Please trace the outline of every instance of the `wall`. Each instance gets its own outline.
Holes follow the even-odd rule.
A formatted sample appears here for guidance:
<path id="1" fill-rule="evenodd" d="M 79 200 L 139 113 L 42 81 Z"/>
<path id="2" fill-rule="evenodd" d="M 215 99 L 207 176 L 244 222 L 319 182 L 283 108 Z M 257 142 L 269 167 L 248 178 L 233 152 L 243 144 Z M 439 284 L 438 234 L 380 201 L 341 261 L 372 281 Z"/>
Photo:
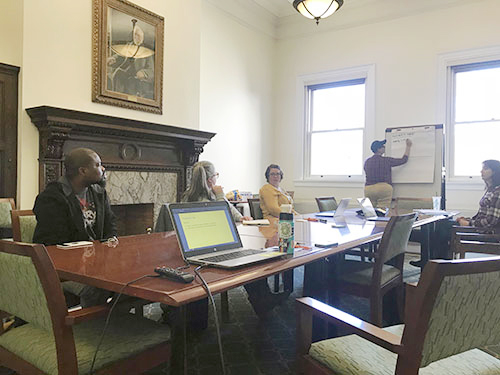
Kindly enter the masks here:
<path id="1" fill-rule="evenodd" d="M 220 175 L 219 182 L 227 191 L 234 189 L 256 193 L 265 180 L 263 175 L 266 166 L 273 161 L 271 157 L 274 145 L 271 140 L 273 131 L 272 112 L 274 107 L 273 98 L 273 62 L 275 43 L 271 37 L 243 25 L 207 1 L 203 1 L 202 13 L 200 107 L 200 129 L 218 133 L 206 147 L 200 159 L 213 161 Z"/>
<path id="2" fill-rule="evenodd" d="M 275 66 L 276 80 L 276 132 L 282 142 L 275 142 L 275 158 L 283 167 L 286 173 L 299 176 L 301 172 L 297 170 L 296 157 L 303 157 L 294 153 L 294 145 L 300 142 L 301 128 L 297 117 L 296 104 L 296 82 L 299 75 L 321 72 L 369 64 L 376 64 L 375 138 L 383 139 L 385 127 L 445 122 L 438 109 L 438 56 L 442 53 L 496 45 L 500 45 L 500 35 L 498 31 L 498 15 L 500 11 L 500 1 L 487 0 L 427 12 L 379 23 L 282 40 L 278 44 Z M 289 180 L 284 182 L 287 189 L 296 191 L 297 200 L 312 200 L 314 196 L 327 195 L 359 197 L 363 194 L 363 185 L 330 185 L 300 186 Z M 481 189 L 466 191 L 449 189 L 448 194 L 448 207 L 474 211 L 482 193 Z M 366 156 L 370 156 L 368 139 L 365 145 Z M 341 11 L 333 17 L 343 17 Z"/>
<path id="3" fill-rule="evenodd" d="M 91 41 L 92 1 L 76 1 L 52 0 L 49 4 L 36 0 L 24 0 L 23 30 L 22 57 L 22 97 L 20 103 L 22 110 L 19 127 L 20 149 L 20 160 L 18 178 L 20 207 L 24 209 L 31 208 L 38 190 L 38 132 L 23 109 L 43 105 L 55 106 L 89 112 L 191 128 L 199 128 L 200 25 L 201 0 L 159 2 L 154 0 L 133 0 L 136 4 L 165 17 L 165 23 L 163 116 L 95 103 L 91 102 Z M 0 24 L 0 35 L 8 31 L 3 24 Z"/>
<path id="4" fill-rule="evenodd" d="M 22 49 L 18 47 L 22 45 L 23 37 L 23 1 L 15 0 L 3 0 L 1 5 L 0 20 L 0 27 L 2 31 L 0 34 L 0 44 L 2 47 L 0 50 L 0 62 L 11 65 L 20 66 L 22 62 Z"/>

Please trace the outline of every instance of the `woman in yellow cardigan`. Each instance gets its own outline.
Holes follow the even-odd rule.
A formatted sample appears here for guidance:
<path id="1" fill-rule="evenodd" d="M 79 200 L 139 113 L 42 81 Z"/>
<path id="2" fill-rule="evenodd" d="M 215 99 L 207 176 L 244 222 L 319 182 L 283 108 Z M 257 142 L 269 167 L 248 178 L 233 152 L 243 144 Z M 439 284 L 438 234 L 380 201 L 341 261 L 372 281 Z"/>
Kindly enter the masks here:
<path id="1" fill-rule="evenodd" d="M 279 185 L 283 178 L 283 173 L 278 164 L 271 164 L 266 168 L 265 176 L 268 183 L 263 186 L 259 191 L 260 205 L 264 218 L 273 217 L 279 217 L 280 211 L 280 206 L 284 204 L 293 204 L 293 201 L 291 197 L 285 190 L 281 189 Z"/>

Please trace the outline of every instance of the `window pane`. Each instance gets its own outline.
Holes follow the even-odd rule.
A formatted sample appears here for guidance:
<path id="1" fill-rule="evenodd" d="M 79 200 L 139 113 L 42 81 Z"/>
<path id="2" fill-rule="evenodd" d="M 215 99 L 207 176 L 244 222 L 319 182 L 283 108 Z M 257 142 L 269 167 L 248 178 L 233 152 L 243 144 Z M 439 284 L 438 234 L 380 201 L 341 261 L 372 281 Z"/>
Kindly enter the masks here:
<path id="1" fill-rule="evenodd" d="M 497 145 L 500 138 L 500 122 L 485 122 L 483 123 L 455 124 L 455 169 L 454 174 L 457 176 L 479 176 L 483 161 L 490 159 L 500 160 L 500 147 Z"/>
<path id="2" fill-rule="evenodd" d="M 315 133 L 311 134 L 311 164 L 310 175 L 362 175 L 363 135 L 363 130 L 354 130 L 352 131 L 343 131 Z"/>
<path id="3" fill-rule="evenodd" d="M 313 131 L 343 129 L 364 128 L 365 118 L 365 84 L 360 84 L 356 85 L 344 86 L 312 90 L 311 121 Z"/>
<path id="4" fill-rule="evenodd" d="M 455 122 L 475 121 L 480 121 L 496 119 L 500 119 L 500 67 L 496 68 L 484 69 L 456 73 Z"/>

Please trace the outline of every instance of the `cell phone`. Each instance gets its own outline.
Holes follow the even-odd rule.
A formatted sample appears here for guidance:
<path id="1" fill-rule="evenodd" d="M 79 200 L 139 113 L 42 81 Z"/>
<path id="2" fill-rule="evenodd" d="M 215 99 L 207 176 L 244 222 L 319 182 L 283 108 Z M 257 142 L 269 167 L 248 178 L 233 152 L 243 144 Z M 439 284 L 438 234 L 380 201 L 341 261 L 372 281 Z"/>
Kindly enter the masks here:
<path id="1" fill-rule="evenodd" d="M 316 244 L 313 246 L 321 248 L 326 248 L 338 246 L 338 245 L 337 241 L 336 243 L 322 244 Z"/>
<path id="2" fill-rule="evenodd" d="M 332 228 L 343 228 L 347 226 L 344 224 L 332 224 L 332 226 L 331 224 Z"/>

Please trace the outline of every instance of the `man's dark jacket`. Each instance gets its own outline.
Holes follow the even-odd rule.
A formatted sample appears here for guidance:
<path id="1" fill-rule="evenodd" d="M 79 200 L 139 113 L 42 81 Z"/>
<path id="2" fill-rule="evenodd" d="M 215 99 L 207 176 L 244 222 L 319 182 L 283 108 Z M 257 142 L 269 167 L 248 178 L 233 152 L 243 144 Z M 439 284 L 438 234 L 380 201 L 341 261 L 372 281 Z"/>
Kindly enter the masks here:
<path id="1" fill-rule="evenodd" d="M 69 192 L 65 194 L 62 183 L 58 182 L 51 182 L 46 188 L 36 199 L 33 210 L 36 216 L 37 222 L 33 238 L 33 243 L 41 243 L 47 245 L 59 244 L 67 242 L 86 240 L 93 240 L 85 230 L 82 212 L 79 201 L 73 192 Z M 95 232 L 97 239 L 104 239 L 112 237 L 116 235 L 115 217 L 111 210 L 109 200 L 105 189 L 95 183 L 88 188 L 95 204 L 96 216 Z"/>

